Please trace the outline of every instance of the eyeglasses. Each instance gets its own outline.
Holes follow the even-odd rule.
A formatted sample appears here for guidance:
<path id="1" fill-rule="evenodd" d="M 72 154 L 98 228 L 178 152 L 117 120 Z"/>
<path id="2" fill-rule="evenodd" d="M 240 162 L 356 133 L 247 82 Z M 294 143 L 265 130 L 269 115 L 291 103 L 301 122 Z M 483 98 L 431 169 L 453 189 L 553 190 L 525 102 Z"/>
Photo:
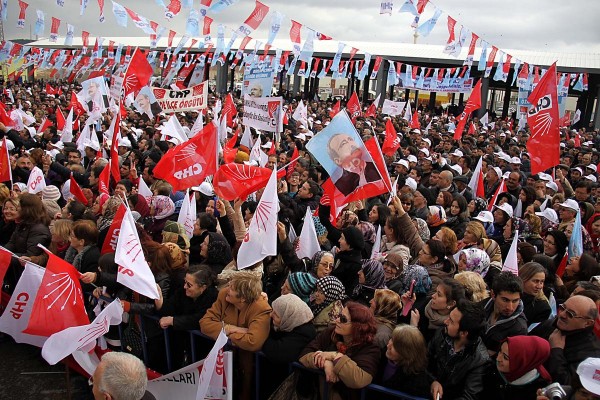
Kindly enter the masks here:
<path id="1" fill-rule="evenodd" d="M 341 314 L 340 313 L 339 318 L 340 323 L 344 324 L 351 323 L 345 315 Z"/>
<path id="2" fill-rule="evenodd" d="M 558 309 L 562 312 L 566 312 L 565 313 L 569 319 L 592 319 L 589 317 L 578 316 L 571 310 L 567 309 L 565 304 L 563 303 L 558 305 Z"/>

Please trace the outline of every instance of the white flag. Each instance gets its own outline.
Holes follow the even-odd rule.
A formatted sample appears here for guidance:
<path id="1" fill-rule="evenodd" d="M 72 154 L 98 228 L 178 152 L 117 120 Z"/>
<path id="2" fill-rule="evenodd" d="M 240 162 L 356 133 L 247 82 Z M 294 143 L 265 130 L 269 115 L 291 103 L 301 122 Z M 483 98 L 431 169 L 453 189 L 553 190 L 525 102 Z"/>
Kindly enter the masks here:
<path id="1" fill-rule="evenodd" d="M 253 141 L 251 133 L 250 127 L 246 125 L 244 128 L 244 132 L 240 140 L 240 145 L 243 145 L 250 149 L 253 147 Z"/>
<path id="2" fill-rule="evenodd" d="M 481 172 L 482 168 L 482 158 L 481 156 L 470 180 L 468 186 L 472 191 L 474 197 L 475 196 L 476 197 L 479 181 L 479 176 Z"/>
<path id="3" fill-rule="evenodd" d="M 303 101 L 299 101 L 297 106 L 292 115 L 293 119 L 300 122 L 300 123 L 306 127 L 308 124 L 307 108 Z"/>
<path id="4" fill-rule="evenodd" d="M 378 225 L 377 230 L 375 241 L 373 246 L 371 255 L 371 259 L 378 259 L 381 255 L 380 251 L 381 247 L 381 225 Z"/>
<path id="5" fill-rule="evenodd" d="M 574 115 L 572 125 L 576 124 L 580 119 L 581 117 L 581 110 L 579 109 L 577 109 Z"/>
<path id="6" fill-rule="evenodd" d="M 190 131 L 189 138 L 193 137 L 203 129 L 204 125 L 203 120 L 203 116 L 202 112 L 198 112 L 198 115 Z"/>
<path id="7" fill-rule="evenodd" d="M 4 332 L 12 336 L 17 343 L 25 343 L 36 346 L 42 347 L 47 338 L 42 336 L 33 335 L 21 333 L 27 328 L 37 293 L 42 281 L 45 269 L 34 264 L 27 262 L 24 270 L 15 288 L 12 296 L 4 312 L 0 318 L 0 331 Z"/>
<path id="8" fill-rule="evenodd" d="M 168 121 L 162 126 L 161 130 L 162 136 L 161 140 L 165 140 L 164 137 L 168 135 L 169 136 L 176 139 L 180 142 L 179 144 L 186 142 L 188 138 L 183 129 L 177 118 L 172 114 Z"/>
<path id="9" fill-rule="evenodd" d="M 502 271 L 508 271 L 512 273 L 518 277 L 518 263 L 517 256 L 518 234 L 518 230 L 515 230 L 513 240 L 506 258 L 503 266 Z"/>
<path id="10" fill-rule="evenodd" d="M 406 102 L 406 106 L 404 114 L 402 118 L 407 121 L 410 122 L 412 119 L 412 112 L 410 102 Z"/>
<path id="11" fill-rule="evenodd" d="M 268 155 L 263 152 L 261 148 L 261 143 L 260 136 L 259 136 L 251 150 L 249 158 L 250 161 L 256 161 L 260 167 L 264 167 L 268 162 Z"/>
<path id="12" fill-rule="evenodd" d="M 227 342 L 228 338 L 223 330 L 222 330 L 217 338 L 213 347 L 204 361 L 203 367 L 199 377 L 199 382 L 196 397 L 197 400 L 205 400 L 209 387 L 216 375 L 218 378 L 218 373 L 216 369 L 218 356 L 222 353 L 222 349 Z"/>
<path id="13" fill-rule="evenodd" d="M 117 325 L 122 322 L 123 308 L 119 299 L 116 299 L 109 304 L 94 320 L 91 324 L 80 326 L 70 327 L 54 334 L 49 337 L 42 349 L 42 356 L 49 364 L 53 365 L 77 350 L 89 351 L 95 347 L 96 339 L 102 336 L 108 332 L 110 325 Z"/>
<path id="14" fill-rule="evenodd" d="M 221 117 L 220 124 L 219 122 L 218 129 L 218 135 L 219 141 L 222 145 L 223 144 L 227 141 L 227 113 L 224 113 Z"/>
<path id="15" fill-rule="evenodd" d="M 184 226 L 189 239 L 193 238 L 194 225 L 196 221 L 196 205 L 195 196 L 196 195 L 192 194 L 192 200 L 190 198 L 189 187 L 186 192 L 178 218 L 177 222 Z"/>
<path id="16" fill-rule="evenodd" d="M 149 188 L 143 178 L 140 177 L 138 187 L 138 193 L 143 196 L 146 200 L 149 205 L 150 201 L 153 195 L 152 191 Z"/>
<path id="17" fill-rule="evenodd" d="M 489 121 L 488 118 L 488 114 L 487 112 L 480 118 L 480 122 L 483 126 L 483 128 L 487 130 L 488 128 Z"/>
<path id="18" fill-rule="evenodd" d="M 43 172 L 40 168 L 36 166 L 32 169 L 28 180 L 27 187 L 29 193 L 34 194 L 42 191 L 46 186 L 45 180 Z"/>
<path id="19" fill-rule="evenodd" d="M 406 103 L 404 102 L 395 102 L 391 100 L 387 99 L 384 99 L 384 102 L 382 108 L 382 114 L 386 114 L 392 116 L 396 116 L 401 114 L 403 109 L 405 108 Z"/>
<path id="20" fill-rule="evenodd" d="M 115 261 L 119 266 L 117 276 L 117 281 L 127 287 L 151 299 L 158 299 L 159 295 L 153 274 L 147 262 L 144 257 L 144 255 L 131 211 L 127 209 L 121 225 L 115 253 Z"/>
<path id="21" fill-rule="evenodd" d="M 66 142 L 71 142 L 73 139 L 73 132 L 72 134 L 73 126 L 73 108 L 71 108 L 65 120 L 65 124 L 63 129 L 61 132 L 61 140 L 63 143 Z"/>
<path id="22" fill-rule="evenodd" d="M 216 117 L 220 112 L 222 108 L 222 103 L 220 99 L 218 99 L 215 104 L 214 108 L 213 109 L 213 115 Z"/>
<path id="23" fill-rule="evenodd" d="M 297 247 L 296 253 L 299 258 L 307 257 L 312 259 L 314 254 L 321 250 L 317 235 L 316 230 L 312 216 L 312 212 L 310 208 L 311 207 L 307 207 L 303 225 L 299 238 L 298 249 Z"/>
<path id="24" fill-rule="evenodd" d="M 279 202 L 277 194 L 277 169 L 274 169 L 261 198 L 239 250 L 237 260 L 237 266 L 239 270 L 249 267 L 264 259 L 267 256 L 277 254 L 277 215 L 279 206 Z"/>

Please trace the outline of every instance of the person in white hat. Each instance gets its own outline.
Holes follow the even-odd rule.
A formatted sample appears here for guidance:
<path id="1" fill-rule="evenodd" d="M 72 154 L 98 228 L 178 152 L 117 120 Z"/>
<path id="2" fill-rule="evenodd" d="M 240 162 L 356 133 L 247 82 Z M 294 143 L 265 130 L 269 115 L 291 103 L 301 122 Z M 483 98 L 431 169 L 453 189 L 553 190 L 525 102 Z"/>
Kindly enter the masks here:
<path id="1" fill-rule="evenodd" d="M 589 393 L 582 393 L 583 398 L 589 398 L 589 394 L 593 395 L 600 396 L 600 358 L 590 357 L 580 363 L 576 371 L 583 388 Z M 576 394 L 582 390 L 581 388 L 574 393 Z"/>
<path id="2" fill-rule="evenodd" d="M 559 205 L 559 213 L 558 211 L 560 221 L 558 230 L 564 231 L 569 224 L 575 221 L 576 216 L 579 211 L 579 205 L 576 200 L 571 199 L 567 199 L 567 200 Z"/>
<path id="3" fill-rule="evenodd" d="M 497 167 L 492 167 L 494 168 L 489 168 L 484 179 L 484 186 L 485 198 L 489 200 L 493 195 L 499 186 L 501 182 L 502 174 L 502 170 Z"/>

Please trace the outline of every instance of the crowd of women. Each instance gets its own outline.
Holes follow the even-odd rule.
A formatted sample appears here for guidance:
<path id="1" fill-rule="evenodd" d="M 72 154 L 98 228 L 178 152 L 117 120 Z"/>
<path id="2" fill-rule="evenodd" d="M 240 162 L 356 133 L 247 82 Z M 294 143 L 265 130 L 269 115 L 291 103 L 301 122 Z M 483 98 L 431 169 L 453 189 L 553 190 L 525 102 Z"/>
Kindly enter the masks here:
<path id="1" fill-rule="evenodd" d="M 291 119 L 267 164 L 271 169 L 285 166 L 296 148 L 301 157 L 278 185 L 280 205 L 276 254 L 246 269 L 237 270 L 236 256 L 263 190 L 233 202 L 217 198 L 209 181 L 193 188 L 198 212 L 192 238 L 177 219 L 185 195 L 152 175 L 155 164 L 177 141 L 163 141 L 157 128 L 166 116 L 150 119 L 131 110 L 124 116 L 119 152 L 120 180 L 111 184 L 111 195 L 99 194 L 98 179 L 107 164 L 100 147 L 90 142 L 81 150 L 72 142 L 63 143 L 54 125 L 43 130 L 0 126 L 10 151 L 13 182 L 0 184 L 0 245 L 16 254 L 4 279 L 3 291 L 11 294 L 28 260 L 44 267 L 48 258 L 38 243 L 72 264 L 80 272 L 90 316 L 96 296 L 119 298 L 128 316 L 122 339 L 112 329 L 107 336 L 108 344 L 138 353 L 133 338 L 143 326 L 148 348 L 148 367 L 166 373 L 164 329 L 170 329 L 174 370 L 190 362 L 189 330 L 197 330 L 215 339 L 223 328 L 235 350 L 236 397 L 251 398 L 256 351 L 264 352 L 262 397 L 315 396 L 327 385 L 333 398 L 356 398 L 359 389 L 375 382 L 416 396 L 470 399 L 483 398 L 535 398 L 537 391 L 553 382 L 572 385 L 579 396 L 592 390 L 576 372 L 579 363 L 589 357 L 600 357 L 600 343 L 593 333 L 585 337 L 586 346 L 568 351 L 579 335 L 592 333 L 600 300 L 600 287 L 593 278 L 600 274 L 600 189 L 597 182 L 599 131 L 564 131 L 561 162 L 551 174 L 530 174 L 526 150 L 527 130 L 512 131 L 507 120 L 496 119 L 489 127 L 473 120 L 481 132 L 453 141 L 454 116 L 420 110 L 421 126 L 432 125 L 427 131 L 411 128 L 399 116 L 391 119 L 401 137 L 401 148 L 385 162 L 399 191 L 350 203 L 331 221 L 329 204 L 320 201 L 326 173 L 305 149 L 306 140 L 327 126 L 333 101 L 308 101 L 308 127 Z M 117 282 L 117 267 L 109 233 L 119 205 L 125 200 L 133 210 L 142 247 L 161 294 L 158 300 L 148 299 Z M 66 97 L 46 95 L 41 85 L 17 84 L 11 86 L 16 104 L 7 103 L 8 110 L 18 107 L 36 119 L 35 128 L 46 118 L 53 121 L 57 108 L 67 109 L 71 86 L 64 84 Z M 312 218 L 322 248 L 310 258 L 298 258 L 292 232 L 300 232 L 307 207 L 316 213 Z M 364 141 L 374 136 L 383 142 L 387 117 L 378 113 L 375 117 L 359 117 L 354 124 Z M 482 157 L 485 195 L 478 198 L 467 186 L 478 158 Z M 36 165 L 43 171 L 47 186 L 37 194 L 27 193 L 28 176 Z M 517 239 L 518 277 L 508 277 L 502 270 L 515 235 Z M 567 257 L 564 272 L 560 269 L 572 235 L 578 235 L 576 217 L 581 218 L 582 253 Z M 72 197 L 67 184 L 71 174 L 82 188 L 88 205 Z M 288 373 L 288 364 L 296 361 L 323 374 Z M 488 333 L 502 323 L 524 321 L 491 340 Z M 189 112 L 176 115 L 186 130 L 193 125 L 197 113 Z M 518 293 L 510 312 L 502 311 L 503 294 Z M 216 99 L 212 94 L 204 121 L 216 119 Z M 237 162 L 249 161 L 249 149 L 238 144 Z M 137 192 L 142 179 L 154 195 L 146 198 Z M 106 132 L 114 115 L 110 110 L 100 123 Z M 252 129 L 255 140 L 272 141 L 268 133 L 260 136 Z M 232 132 L 245 130 L 235 121 Z M 570 330 L 565 323 L 582 323 Z M 541 333 L 548 323 L 554 329 Z"/>

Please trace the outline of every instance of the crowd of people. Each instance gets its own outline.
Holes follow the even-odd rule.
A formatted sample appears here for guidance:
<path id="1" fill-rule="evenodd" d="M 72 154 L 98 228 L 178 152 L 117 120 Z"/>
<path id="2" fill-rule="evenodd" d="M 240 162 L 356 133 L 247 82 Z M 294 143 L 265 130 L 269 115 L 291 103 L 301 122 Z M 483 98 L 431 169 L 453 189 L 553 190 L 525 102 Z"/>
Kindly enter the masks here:
<path id="1" fill-rule="evenodd" d="M 37 132 L 45 118 L 55 123 L 56 109 L 68 112 L 72 91 L 80 91 L 80 85 L 57 82 L 64 95 L 46 95 L 43 83 L 10 83 L 12 99 L 3 96 L 7 111 L 19 108 L 37 122 L 18 130 L 0 123 L 0 133 L 8 145 L 13 181 L 0 184 L 0 245 L 16 254 L 4 279 L 3 292 L 12 293 L 27 260 L 45 267 L 48 257 L 38 244 L 72 264 L 79 272 L 91 318 L 94 296 L 119 297 L 129 318 L 122 339 L 111 330 L 107 336 L 109 345 L 136 353 L 135 346 L 123 342 L 143 326 L 149 351 L 147 367 L 167 373 L 163 329 L 170 329 L 173 370 L 189 363 L 190 346 L 188 330 L 197 330 L 215 339 L 223 328 L 235 350 L 236 398 L 251 398 L 256 351 L 264 352 L 262 396 L 277 399 L 296 394 L 315 397 L 327 383 L 332 398 L 357 398 L 360 389 L 374 382 L 416 396 L 437 399 L 544 399 L 543 388 L 552 383 L 572 386 L 574 399 L 600 397 L 596 375 L 578 367 L 588 358 L 600 358 L 600 341 L 594 330 L 600 298 L 600 186 L 597 182 L 600 139 L 598 130 L 561 128 L 561 163 L 547 173 L 531 174 L 527 150 L 528 128 L 516 129 L 514 121 L 498 118 L 486 125 L 473 118 L 477 131 L 454 141 L 455 115 L 417 105 L 421 129 L 413 128 L 399 116 L 358 117 L 353 124 L 362 140 L 384 140 L 388 118 L 400 137 L 400 149 L 384 161 L 398 191 L 348 203 L 332 221 L 329 203 L 320 201 L 328 175 L 304 146 L 331 122 L 334 100 L 305 100 L 309 117 L 304 123 L 290 118 L 278 142 L 271 132 L 250 131 L 269 151 L 267 168 L 286 167 L 296 150 L 300 157 L 278 184 L 277 254 L 239 271 L 235 258 L 264 189 L 232 202 L 219 198 L 208 180 L 192 188 L 198 212 L 192 238 L 177 220 L 185 194 L 152 174 L 155 166 L 179 140 L 165 137 L 157 128 L 169 117 L 163 114 L 151 117 L 126 107 L 118 148 L 120 181 L 112 182 L 109 196 L 100 192 L 98 183 L 110 152 L 110 126 L 116 110 L 110 107 L 100 120 L 97 141 L 87 141 L 84 149 L 75 144 L 88 115 L 81 115 L 72 142 L 63 142 L 55 124 Z M 114 251 L 101 253 L 121 201 L 127 201 L 134 215 L 144 254 L 160 290 L 160 299 L 151 300 L 118 283 Z M 311 210 L 321 249 L 311 258 L 298 258 L 292 232 L 301 232 L 307 208 Z M 583 253 L 569 257 L 564 272 L 559 270 L 580 215 Z M 47 187 L 36 195 L 28 193 L 27 181 L 34 166 L 42 169 Z M 481 157 L 485 195 L 479 198 L 468 185 Z M 518 276 L 502 269 L 515 235 L 517 239 Z M 217 120 L 219 95 L 210 94 L 208 108 L 202 111 L 205 125 Z M 175 114 L 187 133 L 197 119 L 196 111 Z M 73 197 L 68 185 L 71 175 L 83 189 L 87 205 Z M 289 363 L 296 361 L 323 374 L 287 373 Z M 251 150 L 238 142 L 235 163 L 249 162 Z M 230 135 L 245 131 L 239 117 L 234 119 Z M 148 198 L 138 193 L 141 179 L 153 194 Z M 285 108 L 290 112 L 301 99 L 285 98 Z M 244 108 L 236 97 L 238 115 Z"/>

